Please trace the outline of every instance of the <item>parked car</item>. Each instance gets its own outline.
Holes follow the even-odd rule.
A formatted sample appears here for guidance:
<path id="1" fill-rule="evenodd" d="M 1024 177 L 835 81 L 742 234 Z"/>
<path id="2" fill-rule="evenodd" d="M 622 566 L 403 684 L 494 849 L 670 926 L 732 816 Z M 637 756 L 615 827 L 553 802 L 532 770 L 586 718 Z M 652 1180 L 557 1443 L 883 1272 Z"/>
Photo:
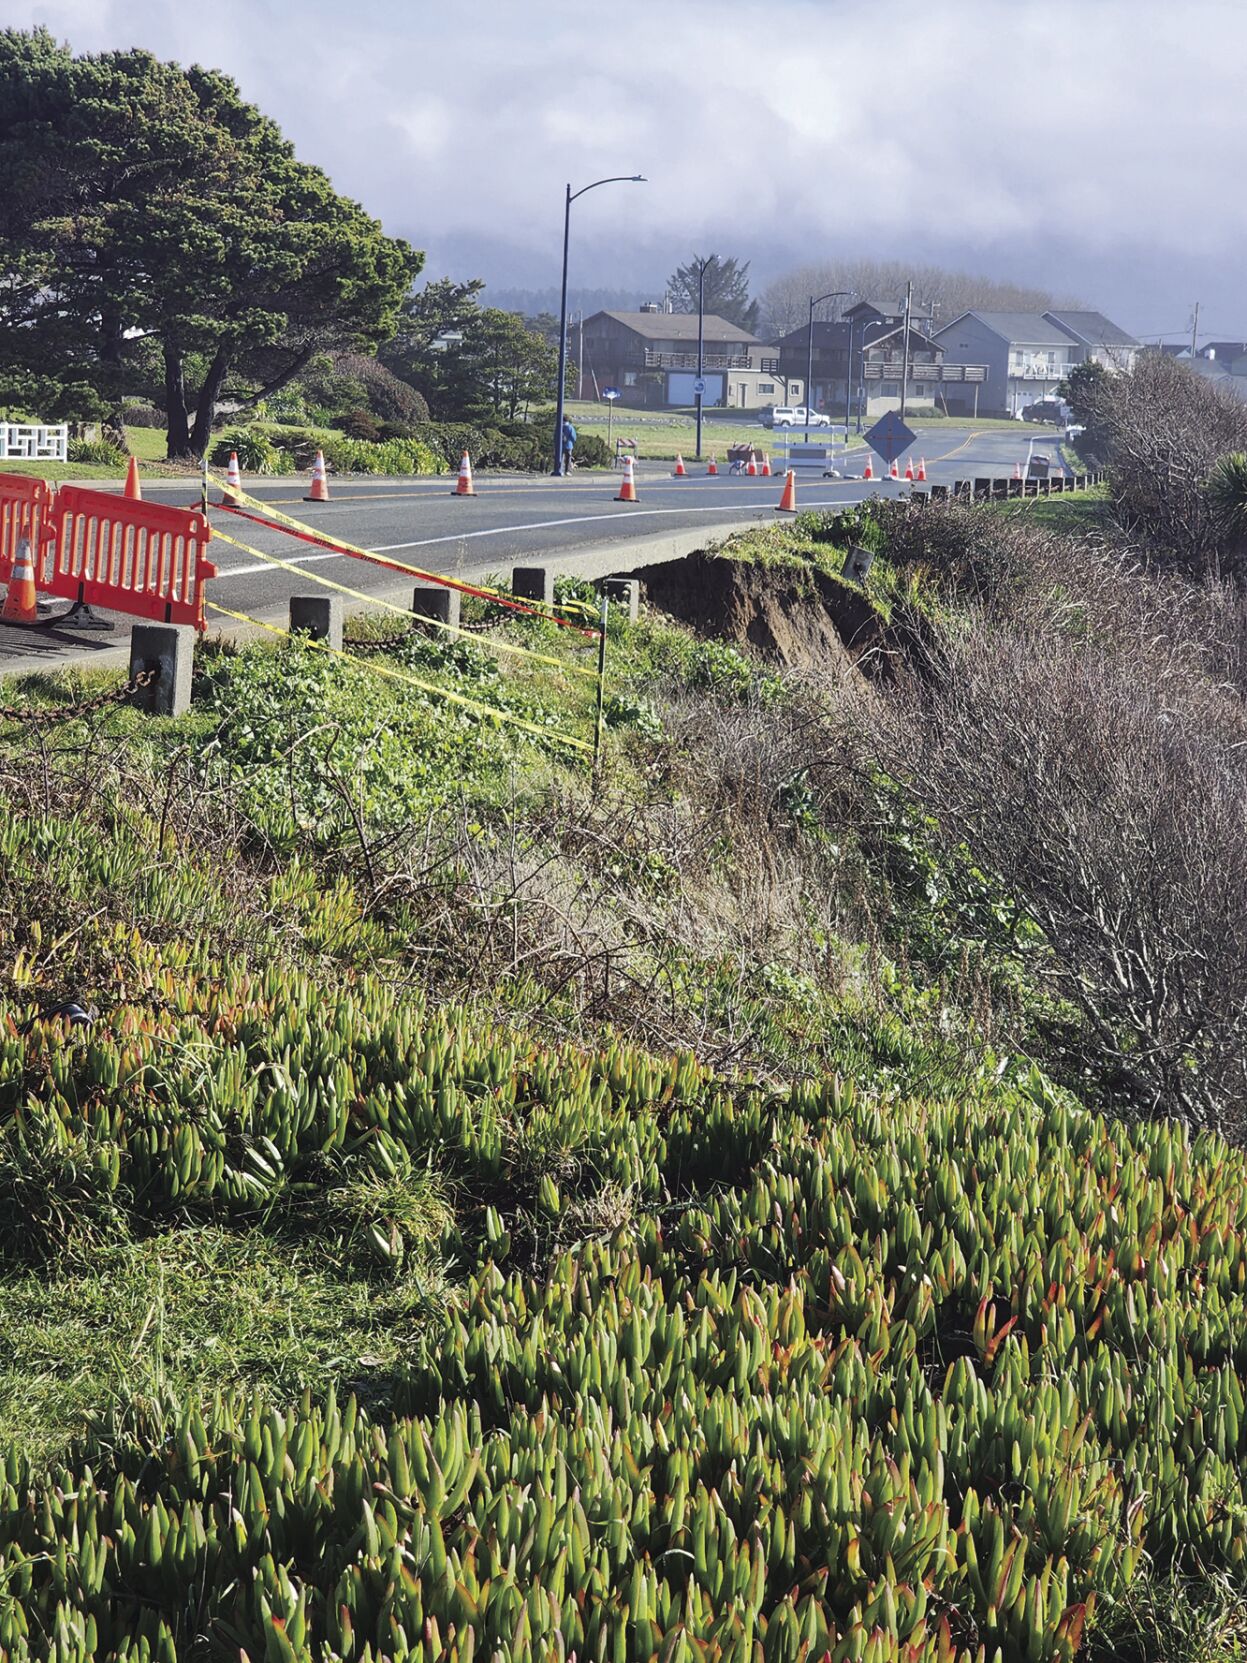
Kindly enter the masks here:
<path id="1" fill-rule="evenodd" d="M 1023 420 L 1031 422 L 1050 422 L 1056 424 L 1063 424 L 1068 419 L 1068 409 L 1060 399 L 1047 398 L 1023 407 L 1021 414 Z"/>
<path id="2" fill-rule="evenodd" d="M 775 406 L 771 411 L 769 425 L 774 428 L 812 427 L 829 427 L 833 425 L 831 416 L 821 412 L 810 410 L 807 415 L 806 407 Z"/>

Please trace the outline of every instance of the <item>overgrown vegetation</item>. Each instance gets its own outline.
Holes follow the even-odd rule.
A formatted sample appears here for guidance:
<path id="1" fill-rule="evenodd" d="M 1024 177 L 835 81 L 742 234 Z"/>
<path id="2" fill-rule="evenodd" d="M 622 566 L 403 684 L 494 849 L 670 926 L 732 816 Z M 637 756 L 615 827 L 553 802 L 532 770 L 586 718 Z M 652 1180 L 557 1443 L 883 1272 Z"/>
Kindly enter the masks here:
<path id="1" fill-rule="evenodd" d="M 530 1658 L 932 1660 L 1233 1657 L 1241 1642 L 1247 1535 L 1247 1158 L 1243 1153 L 1243 902 L 1234 851 L 1244 812 L 1241 600 L 1222 580 L 1165 574 L 1102 519 L 1062 532 L 1056 502 L 1031 511 L 889 506 L 750 530 L 718 552 L 794 594 L 849 596 L 880 638 L 851 681 L 760 662 L 744 639 L 707 640 L 652 613 L 610 625 L 606 765 L 596 783 L 558 737 L 593 731 L 592 641 L 473 601 L 458 640 L 353 623 L 354 666 L 310 648 L 203 648 L 190 716 L 160 723 L 117 708 L 55 724 L 84 678 L 28 678 L 5 693 L 45 719 L 0 726 L 0 1203 L 1 1647 L 16 1660 Z M 877 555 L 865 586 L 839 578 L 849 543 Z"/>

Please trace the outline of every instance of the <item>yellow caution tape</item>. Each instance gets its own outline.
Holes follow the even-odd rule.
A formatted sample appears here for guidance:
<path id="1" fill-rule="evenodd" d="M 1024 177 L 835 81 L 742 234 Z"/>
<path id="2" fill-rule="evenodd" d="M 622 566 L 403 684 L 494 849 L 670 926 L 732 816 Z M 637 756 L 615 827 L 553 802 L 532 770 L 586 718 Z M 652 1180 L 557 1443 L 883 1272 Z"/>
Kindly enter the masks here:
<path id="1" fill-rule="evenodd" d="M 456 704 L 490 720 L 509 724 L 543 740 L 549 740 L 592 754 L 593 744 L 554 729 L 548 729 L 501 709 L 425 681 L 412 675 L 372 661 L 365 662 L 344 650 L 312 637 L 299 637 L 309 646 L 344 659 L 361 672 L 379 674 L 433 696 Z M 290 638 L 290 631 L 211 601 L 205 603 L 209 609 L 241 623 L 261 629 L 280 637 Z"/>
<path id="2" fill-rule="evenodd" d="M 323 543 L 332 543 L 351 555 L 392 567 L 419 578 L 485 595 L 505 605 L 514 604 L 516 597 L 481 584 L 462 584 L 444 574 L 437 573 L 396 560 L 388 554 L 381 556 L 336 535 L 331 537 L 315 527 L 284 514 L 261 499 L 256 499 L 239 487 L 232 487 L 218 478 L 215 483 L 236 503 L 247 503 L 273 521 L 299 532 L 307 534 Z M 525 598 L 521 607 L 538 615 L 556 619 L 563 610 L 582 610 L 581 603 L 573 602 L 566 606 L 551 607 L 542 602 Z"/>
<path id="3" fill-rule="evenodd" d="M 212 536 L 247 554 L 354 599 L 387 610 L 412 622 L 414 616 L 412 612 L 380 597 L 372 596 L 249 545 L 215 528 Z M 422 622 L 457 636 L 461 635 L 499 652 L 530 658 L 547 665 L 595 680 L 598 676 L 595 668 L 577 664 L 496 638 L 471 636 L 455 626 L 433 618 L 421 618 Z"/>

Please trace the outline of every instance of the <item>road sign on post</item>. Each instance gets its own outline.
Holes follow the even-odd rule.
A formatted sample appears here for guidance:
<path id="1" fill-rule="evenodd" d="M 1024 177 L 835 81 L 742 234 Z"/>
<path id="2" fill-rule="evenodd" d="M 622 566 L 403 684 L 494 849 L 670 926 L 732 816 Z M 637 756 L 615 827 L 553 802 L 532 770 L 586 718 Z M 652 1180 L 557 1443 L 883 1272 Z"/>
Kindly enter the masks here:
<path id="1" fill-rule="evenodd" d="M 694 392 L 696 397 L 700 398 L 704 396 L 706 391 L 706 383 L 703 377 L 698 377 L 694 383 Z"/>
<path id="2" fill-rule="evenodd" d="M 916 435 L 904 422 L 895 411 L 889 411 L 865 435 L 866 444 L 887 463 L 891 463 L 916 442 Z"/>

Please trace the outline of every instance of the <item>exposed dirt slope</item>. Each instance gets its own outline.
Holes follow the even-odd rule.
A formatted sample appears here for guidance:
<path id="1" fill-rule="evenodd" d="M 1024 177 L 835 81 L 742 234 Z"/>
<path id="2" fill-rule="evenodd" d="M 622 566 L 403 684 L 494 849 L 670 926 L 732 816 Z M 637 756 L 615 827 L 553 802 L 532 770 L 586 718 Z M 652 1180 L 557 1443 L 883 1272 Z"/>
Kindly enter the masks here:
<path id="1" fill-rule="evenodd" d="M 630 574 L 640 579 L 648 602 L 708 636 L 752 647 L 788 666 L 819 670 L 823 674 L 847 673 L 856 668 L 871 676 L 888 673 L 887 627 L 864 595 L 812 568 L 739 562 L 697 551 L 684 558 L 639 568 Z"/>

